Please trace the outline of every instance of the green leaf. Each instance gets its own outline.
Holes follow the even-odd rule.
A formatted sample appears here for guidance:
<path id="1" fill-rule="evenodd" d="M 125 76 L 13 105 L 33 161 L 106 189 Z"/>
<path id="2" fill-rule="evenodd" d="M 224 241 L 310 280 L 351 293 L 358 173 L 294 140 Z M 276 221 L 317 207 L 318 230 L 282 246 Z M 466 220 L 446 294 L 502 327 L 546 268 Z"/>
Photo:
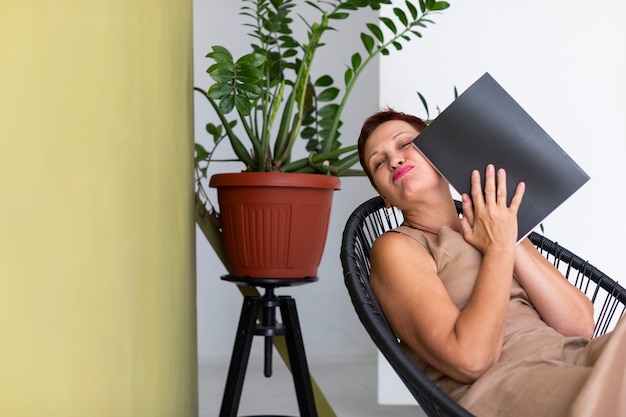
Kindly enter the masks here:
<path id="1" fill-rule="evenodd" d="M 222 130 L 222 126 L 216 126 L 216 125 L 212 123 L 208 123 L 206 126 L 206 131 L 211 135 L 217 138 L 217 137 L 221 136 Z"/>
<path id="2" fill-rule="evenodd" d="M 219 62 L 212 65 L 208 68 L 206 72 L 208 73 L 219 72 L 223 73 L 227 71 L 228 71 L 234 74 L 234 69 L 233 71 L 234 66 L 231 64 Z"/>
<path id="3" fill-rule="evenodd" d="M 309 139 L 305 147 L 306 151 L 315 153 L 316 152 L 318 151 L 318 147 L 319 141 L 315 139 Z"/>
<path id="4" fill-rule="evenodd" d="M 321 139 L 326 139 L 329 137 L 331 124 L 330 122 L 325 122 L 324 124 L 326 125 L 325 128 L 320 129 L 320 130 L 318 133 Z"/>
<path id="5" fill-rule="evenodd" d="M 236 89 L 238 94 L 249 99 L 257 99 L 261 96 L 262 92 L 261 88 L 255 85 L 245 84 L 239 84 Z"/>
<path id="6" fill-rule="evenodd" d="M 431 10 L 436 11 L 440 11 L 449 8 L 450 4 L 448 2 L 442 1 L 435 1 L 430 8 Z"/>
<path id="7" fill-rule="evenodd" d="M 333 84 L 333 79 L 329 75 L 325 75 L 319 78 L 318 78 L 314 84 L 315 86 L 320 87 L 324 87 L 329 86 Z"/>
<path id="8" fill-rule="evenodd" d="M 233 64 L 233 58 L 231 53 L 225 48 L 217 45 L 212 47 L 213 51 L 207 54 L 207 56 L 218 62 L 230 64 Z"/>
<path id="9" fill-rule="evenodd" d="M 234 102 L 237 109 L 242 115 L 247 116 L 249 115 L 254 106 L 254 101 L 251 101 L 244 97 L 238 95 L 234 97 Z M 223 102 L 220 102 L 220 106 L 221 104 Z"/>
<path id="10" fill-rule="evenodd" d="M 196 154 L 195 159 L 196 161 L 200 160 L 204 160 L 208 159 L 209 155 L 210 155 L 208 151 L 201 145 L 197 143 L 195 143 L 195 152 Z"/>
<path id="11" fill-rule="evenodd" d="M 394 8 L 393 11 L 394 13 L 398 18 L 404 26 L 408 26 L 409 24 L 408 18 L 403 10 L 399 8 Z"/>
<path id="12" fill-rule="evenodd" d="M 323 102 L 330 101 L 334 100 L 339 94 L 340 90 L 338 88 L 332 87 L 333 88 L 328 88 L 321 92 L 317 98 L 318 100 Z"/>
<path id="13" fill-rule="evenodd" d="M 402 50 L 402 44 L 400 42 L 394 41 L 393 43 L 392 41 L 392 45 L 396 48 L 395 49 L 399 51 Z"/>
<path id="14" fill-rule="evenodd" d="M 324 118 L 319 121 L 319 125 L 325 129 L 329 129 L 328 130 L 332 127 L 334 120 L 330 118 Z"/>
<path id="15" fill-rule="evenodd" d="M 366 25 L 372 33 L 378 40 L 378 41 L 382 43 L 384 42 L 384 38 L 383 34 L 381 30 L 377 25 L 370 23 L 366 24 Z"/>
<path id="16" fill-rule="evenodd" d="M 219 126 L 219 128 L 213 123 L 209 123 L 211 122 L 207 123 L 205 127 L 208 134 L 212 136 L 216 136 L 219 132 L 217 131 L 221 131 L 221 126 Z"/>
<path id="17" fill-rule="evenodd" d="M 216 70 L 209 74 L 212 79 L 219 83 L 231 83 L 234 76 L 234 72 L 232 71 L 226 71 L 219 69 L 221 70 Z"/>
<path id="18" fill-rule="evenodd" d="M 375 43 L 372 37 L 364 33 L 361 33 L 361 40 L 366 50 L 369 54 L 371 54 L 374 48 Z"/>
<path id="19" fill-rule="evenodd" d="M 426 5 L 425 0 L 419 0 L 420 8 L 420 9 L 423 14 L 426 10 Z"/>
<path id="20" fill-rule="evenodd" d="M 317 4 L 312 1 L 308 1 L 304 2 L 315 8 L 321 12 L 323 12 L 323 11 Z M 273 3 L 276 1 L 272 0 L 272 4 Z M 284 1 L 279 2 L 282 4 L 283 2 Z"/>
<path id="21" fill-rule="evenodd" d="M 397 28 L 394 21 L 391 19 L 387 17 L 380 17 L 380 19 L 391 32 L 395 35 L 397 34 Z"/>
<path id="22" fill-rule="evenodd" d="M 369 5 L 370 1 L 366 0 L 348 0 L 347 3 L 351 4 L 355 9 L 357 8 L 361 8 L 366 7 Z"/>
<path id="23" fill-rule="evenodd" d="M 278 38 L 281 42 L 281 47 L 284 48 L 297 48 L 300 46 L 298 42 L 290 36 L 282 36 Z"/>
<path id="24" fill-rule="evenodd" d="M 362 58 L 360 54 L 358 53 L 354 53 L 351 58 L 351 62 L 352 68 L 356 70 L 357 69 L 359 68 L 362 62 Z"/>
<path id="25" fill-rule="evenodd" d="M 354 71 L 351 69 L 349 68 L 345 70 L 344 77 L 344 83 L 346 86 L 349 85 L 349 84 L 353 78 L 354 74 Z"/>
<path id="26" fill-rule="evenodd" d="M 259 68 L 253 67 L 242 67 L 237 70 L 237 80 L 241 82 L 256 84 L 260 82 L 263 78 L 264 74 Z"/>
<path id="27" fill-rule="evenodd" d="M 335 114 L 337 113 L 339 109 L 339 105 L 335 104 L 329 104 L 324 106 L 318 111 L 318 115 L 323 118 L 334 118 Z"/>
<path id="28" fill-rule="evenodd" d="M 235 67 L 237 72 L 237 79 L 242 75 L 251 78 L 263 79 L 264 75 L 262 68 L 250 65 L 239 65 L 239 64 Z"/>
<path id="29" fill-rule="evenodd" d="M 336 19 L 338 20 L 343 19 L 347 19 L 350 15 L 349 13 L 343 12 L 336 12 L 331 14 L 327 17 L 330 19 Z"/>
<path id="30" fill-rule="evenodd" d="M 413 20 L 417 19 L 418 15 L 418 13 L 417 9 L 414 5 L 414 4 L 407 0 L 406 2 L 406 6 L 409 11 L 411 14 L 412 20 Z"/>
<path id="31" fill-rule="evenodd" d="M 316 119 L 311 111 L 309 113 L 305 115 L 302 121 L 302 125 L 305 126 L 307 126 L 313 124 L 313 121 L 314 123 Z"/>
<path id="32" fill-rule="evenodd" d="M 429 110 L 427 102 L 423 95 L 419 92 L 417 92 L 418 96 L 421 101 L 424 108 L 426 112 L 426 118 L 427 120 L 430 119 L 429 112 Z"/>
<path id="33" fill-rule="evenodd" d="M 251 53 L 246 55 L 245 55 L 240 58 L 236 61 L 237 66 L 250 66 L 259 67 L 263 65 L 266 61 L 265 56 L 255 53 Z"/>
<path id="34" fill-rule="evenodd" d="M 317 129 L 313 127 L 307 127 L 301 130 L 301 137 L 304 139 L 310 139 L 314 137 L 316 133 Z"/>
<path id="35" fill-rule="evenodd" d="M 207 94 L 211 99 L 218 100 L 222 99 L 225 96 L 232 95 L 232 87 L 230 84 L 220 83 L 216 83 L 211 86 L 208 91 Z"/>
<path id="36" fill-rule="evenodd" d="M 228 114 L 234 109 L 235 105 L 234 96 L 232 95 L 227 95 L 229 96 L 224 96 L 219 102 L 219 111 L 223 114 Z"/>
<path id="37" fill-rule="evenodd" d="M 338 10 L 342 10 L 343 9 L 348 10 L 352 10 L 353 11 L 359 9 L 355 5 L 348 1 L 349 2 L 340 3 L 337 7 Z"/>

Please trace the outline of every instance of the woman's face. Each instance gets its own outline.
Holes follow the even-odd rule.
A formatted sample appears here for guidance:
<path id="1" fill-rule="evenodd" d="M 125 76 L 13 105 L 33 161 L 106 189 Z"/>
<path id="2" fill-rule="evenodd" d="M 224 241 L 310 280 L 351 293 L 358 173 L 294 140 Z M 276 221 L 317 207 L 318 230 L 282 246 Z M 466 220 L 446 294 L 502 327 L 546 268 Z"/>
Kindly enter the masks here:
<path id="1" fill-rule="evenodd" d="M 384 123 L 376 128 L 366 142 L 364 148 L 364 157 L 367 169 L 371 174 L 377 191 L 390 203 L 402 209 L 405 201 L 411 200 L 415 196 L 424 196 L 424 192 L 432 191 L 434 187 L 440 187 L 442 178 L 438 173 L 419 151 L 414 146 L 413 141 L 420 132 L 405 121 L 393 120 Z"/>

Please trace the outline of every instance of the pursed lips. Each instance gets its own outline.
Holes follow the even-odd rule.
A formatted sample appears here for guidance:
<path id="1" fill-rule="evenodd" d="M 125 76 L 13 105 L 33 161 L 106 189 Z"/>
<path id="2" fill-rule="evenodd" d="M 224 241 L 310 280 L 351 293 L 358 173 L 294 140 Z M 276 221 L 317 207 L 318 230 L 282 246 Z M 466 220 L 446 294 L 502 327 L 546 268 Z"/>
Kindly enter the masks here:
<path id="1" fill-rule="evenodd" d="M 393 181 L 395 181 L 403 176 L 412 169 L 413 169 L 413 166 L 404 166 L 401 168 L 397 169 L 393 176 Z"/>

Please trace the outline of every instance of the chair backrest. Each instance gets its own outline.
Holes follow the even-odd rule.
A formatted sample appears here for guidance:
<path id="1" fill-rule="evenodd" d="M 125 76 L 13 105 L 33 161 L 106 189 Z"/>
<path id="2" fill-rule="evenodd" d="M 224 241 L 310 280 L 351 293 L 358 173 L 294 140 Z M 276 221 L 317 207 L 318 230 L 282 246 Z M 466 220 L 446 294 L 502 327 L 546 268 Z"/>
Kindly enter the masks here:
<path id="1" fill-rule="evenodd" d="M 358 316 L 373 341 L 428 416 L 472 417 L 470 413 L 455 402 L 430 381 L 425 376 L 404 353 L 379 304 L 369 282 L 371 247 L 376 238 L 386 231 L 398 226 L 403 220 L 401 212 L 394 209 L 385 209 L 383 200 L 379 197 L 375 197 L 360 205 L 349 217 L 344 230 L 341 251 L 341 259 L 345 283 Z M 541 252 L 545 254 L 566 277 L 588 295 L 596 307 L 596 336 L 611 329 L 626 310 L 626 290 L 610 278 L 581 258 L 543 236 L 533 232 L 529 237 Z"/>
<path id="2" fill-rule="evenodd" d="M 613 329 L 626 310 L 626 290 L 622 286 L 584 259 L 542 235 L 534 232 L 529 235 L 529 238 L 539 251 L 545 255 L 561 272 L 569 281 L 575 285 L 588 296 L 594 305 L 595 328 L 593 337 L 599 336 Z"/>

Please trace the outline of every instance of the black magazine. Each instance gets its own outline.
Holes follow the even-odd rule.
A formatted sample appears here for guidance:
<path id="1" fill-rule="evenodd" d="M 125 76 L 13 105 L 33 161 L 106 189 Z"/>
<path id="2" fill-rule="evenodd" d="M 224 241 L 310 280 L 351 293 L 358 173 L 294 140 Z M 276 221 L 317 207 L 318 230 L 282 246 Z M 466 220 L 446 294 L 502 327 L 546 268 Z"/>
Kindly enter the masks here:
<path id="1" fill-rule="evenodd" d="M 487 72 L 453 101 L 414 141 L 415 145 L 459 193 L 470 193 L 470 174 L 473 169 L 479 169 L 484 182 L 484 169 L 488 163 L 492 163 L 498 168 L 503 167 L 507 172 L 507 187 L 509 202 L 518 183 L 522 181 L 526 183 L 526 189 L 518 215 L 518 241 L 525 237 L 553 211 L 589 180 L 588 176 L 564 151 L 491 76 Z"/>

